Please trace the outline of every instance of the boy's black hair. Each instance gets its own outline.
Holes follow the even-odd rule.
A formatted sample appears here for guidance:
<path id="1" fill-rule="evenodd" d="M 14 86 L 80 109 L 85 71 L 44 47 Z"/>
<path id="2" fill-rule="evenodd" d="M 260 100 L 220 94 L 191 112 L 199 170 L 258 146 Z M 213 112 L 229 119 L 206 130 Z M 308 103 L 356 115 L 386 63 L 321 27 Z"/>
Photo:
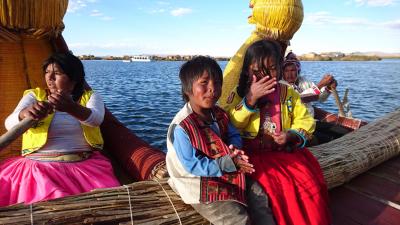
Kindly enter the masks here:
<path id="1" fill-rule="evenodd" d="M 84 91 L 85 83 L 85 74 L 83 65 L 80 59 L 69 52 L 66 53 L 55 53 L 45 60 L 42 66 L 43 73 L 45 73 L 48 66 L 49 65 L 54 63 L 60 66 L 62 70 L 62 72 L 66 74 L 71 80 L 76 82 L 75 86 L 72 92 L 73 101 L 77 101 L 82 95 Z"/>
<path id="2" fill-rule="evenodd" d="M 222 71 L 219 65 L 216 60 L 210 57 L 206 56 L 197 56 L 184 63 L 180 68 L 179 77 L 181 81 L 181 88 L 183 100 L 188 103 L 190 97 L 185 93 L 192 93 L 192 89 L 193 83 L 201 77 L 205 71 L 208 73 L 211 79 L 221 81 L 219 82 L 222 86 L 222 80 L 223 78 Z"/>
<path id="3" fill-rule="evenodd" d="M 277 80 L 279 80 L 281 76 L 282 66 L 282 61 L 283 59 L 281 53 L 281 47 L 277 42 L 269 40 L 260 40 L 250 45 L 246 51 L 243 63 L 243 65 L 239 80 L 239 84 L 237 90 L 238 95 L 243 98 L 248 92 L 252 81 L 252 78 L 249 77 L 248 72 L 250 65 L 255 62 L 260 66 L 261 66 L 260 71 L 265 71 L 264 65 L 263 63 L 264 59 L 269 57 L 273 57 L 276 63 L 276 68 L 278 71 L 278 75 Z"/>

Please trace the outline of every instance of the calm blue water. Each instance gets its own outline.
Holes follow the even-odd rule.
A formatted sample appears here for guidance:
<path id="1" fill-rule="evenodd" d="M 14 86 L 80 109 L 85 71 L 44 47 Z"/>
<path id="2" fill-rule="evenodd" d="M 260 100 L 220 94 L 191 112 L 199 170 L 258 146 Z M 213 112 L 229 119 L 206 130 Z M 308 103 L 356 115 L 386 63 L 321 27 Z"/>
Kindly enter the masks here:
<path id="1" fill-rule="evenodd" d="M 179 68 L 183 62 L 175 62 L 125 63 L 118 61 L 84 61 L 88 83 L 103 96 L 105 104 L 117 118 L 140 137 L 155 147 L 166 150 L 165 143 L 167 128 L 173 117 L 183 104 L 180 92 L 180 82 L 178 76 Z M 340 96 L 343 96 L 345 88 L 349 88 L 349 98 L 352 112 L 354 117 L 370 121 L 379 117 L 400 107 L 400 60 L 385 60 L 374 62 L 302 62 L 302 74 L 317 83 L 325 73 L 332 73 L 339 82 L 338 91 Z M 333 97 L 330 97 L 327 102 L 317 105 L 331 112 L 338 112 Z M 220 62 L 221 68 L 225 67 L 227 62 Z"/>

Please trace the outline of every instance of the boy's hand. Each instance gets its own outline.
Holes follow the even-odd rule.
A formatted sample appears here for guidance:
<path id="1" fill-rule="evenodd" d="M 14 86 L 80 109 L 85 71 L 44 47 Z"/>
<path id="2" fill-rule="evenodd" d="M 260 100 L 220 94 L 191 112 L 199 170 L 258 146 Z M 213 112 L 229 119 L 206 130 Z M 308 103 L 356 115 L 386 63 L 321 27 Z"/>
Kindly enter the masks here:
<path id="1" fill-rule="evenodd" d="M 22 110 L 19 114 L 19 119 L 21 120 L 25 118 L 31 118 L 35 120 L 41 120 L 45 118 L 49 114 L 53 112 L 53 109 L 51 105 L 47 102 L 45 102 L 39 101 L 29 106 Z"/>
<path id="2" fill-rule="evenodd" d="M 252 164 L 250 163 L 249 162 L 249 158 L 245 153 L 243 150 L 240 150 L 236 148 L 232 145 L 229 146 L 229 147 L 232 151 L 230 155 L 236 167 L 240 172 L 247 173 L 252 173 L 255 171 Z"/>
<path id="3" fill-rule="evenodd" d="M 257 81 L 257 77 L 253 74 L 252 81 L 248 94 L 246 96 L 246 100 L 247 100 L 246 104 L 250 107 L 254 108 L 258 99 L 262 97 L 275 91 L 275 87 L 277 82 L 275 78 L 270 78 L 270 76 L 268 76 L 264 77 Z"/>

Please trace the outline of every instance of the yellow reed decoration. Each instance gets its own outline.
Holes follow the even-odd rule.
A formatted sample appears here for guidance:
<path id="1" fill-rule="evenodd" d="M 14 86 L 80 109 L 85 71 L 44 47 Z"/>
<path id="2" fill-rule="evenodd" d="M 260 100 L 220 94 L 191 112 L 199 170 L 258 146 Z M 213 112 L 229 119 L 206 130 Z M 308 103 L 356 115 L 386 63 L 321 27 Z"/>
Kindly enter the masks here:
<path id="1" fill-rule="evenodd" d="M 251 17 L 250 17 L 248 22 L 256 25 L 256 32 L 263 36 L 271 39 L 280 41 L 285 43 L 292 39 L 293 35 L 300 27 L 302 23 L 303 19 L 303 6 L 301 0 L 252 0 L 250 3 L 253 8 Z"/>
<path id="2" fill-rule="evenodd" d="M 64 27 L 62 21 L 67 9 L 68 4 L 68 0 L 0 0 L 0 26 L 8 29 L 21 31 L 22 30 L 47 30 L 45 31 L 54 30 L 60 30 Z"/>
<path id="3" fill-rule="evenodd" d="M 4 122 L 6 118 L 16 106 L 21 97 L 24 90 L 32 87 L 45 86 L 41 64 L 54 50 L 52 39 L 60 34 L 64 27 L 62 20 L 67 10 L 68 0 L 0 0 L 0 72 L 1 76 L 0 89 L 0 125 L 0 134 L 5 133 Z M 21 144 L 19 139 L 0 153 L 0 160 L 20 154 Z"/>
<path id="4" fill-rule="evenodd" d="M 224 70 L 224 77 L 222 94 L 219 103 L 222 107 L 226 106 L 226 101 L 230 92 L 237 86 L 243 62 L 244 54 L 249 46 L 256 41 L 266 38 L 278 41 L 282 43 L 287 44 L 294 34 L 301 26 L 303 19 L 303 6 L 301 0 L 250 0 L 250 6 L 252 9 L 252 14 L 249 19 L 248 22 L 257 26 L 250 36 L 231 59 Z"/>

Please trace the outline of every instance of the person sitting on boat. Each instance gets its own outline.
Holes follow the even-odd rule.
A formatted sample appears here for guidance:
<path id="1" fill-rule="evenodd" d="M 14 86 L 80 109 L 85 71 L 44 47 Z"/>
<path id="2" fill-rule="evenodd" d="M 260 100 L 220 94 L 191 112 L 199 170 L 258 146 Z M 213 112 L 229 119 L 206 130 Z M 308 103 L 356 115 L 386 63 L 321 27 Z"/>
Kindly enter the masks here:
<path id="1" fill-rule="evenodd" d="M 330 74 L 324 75 L 317 85 L 311 81 L 307 80 L 305 77 L 300 75 L 301 70 L 301 66 L 300 62 L 297 57 L 293 52 L 289 52 L 285 58 L 283 65 L 283 80 L 293 87 L 294 89 L 300 93 L 302 101 L 306 105 L 308 110 L 310 114 L 314 117 L 314 111 L 313 107 L 311 103 L 313 101 L 325 102 L 330 94 L 330 90 L 337 88 L 337 82 L 334 77 Z"/>
<path id="2" fill-rule="evenodd" d="M 245 174 L 254 172 L 253 166 L 248 162 L 248 157 L 240 148 L 242 144 L 240 135 L 230 123 L 226 112 L 215 105 L 221 94 L 222 82 L 222 71 L 217 62 L 210 57 L 198 56 L 182 65 L 179 75 L 182 85 L 182 95 L 186 103 L 174 118 L 169 127 L 167 137 L 167 147 L 166 164 L 170 176 L 169 183 L 173 190 L 178 193 L 186 204 L 191 204 L 198 213 L 214 224 L 249 224 L 249 216 L 246 210 L 246 193 L 250 207 L 254 206 L 251 216 L 254 224 L 274 224 L 272 216 L 268 207 L 268 200 L 260 185 L 255 182 L 247 181 L 247 192 Z"/>
<path id="3" fill-rule="evenodd" d="M 316 123 L 300 100 L 300 95 L 292 87 L 278 82 L 282 69 L 282 59 L 280 46 L 275 41 L 259 40 L 250 45 L 245 54 L 242 69 L 237 87 L 230 93 L 225 101 L 228 114 L 232 123 L 241 133 L 243 140 L 243 148 L 249 156 L 251 162 L 254 166 L 255 172 L 250 175 L 262 185 L 268 196 L 275 220 L 280 225 L 292 224 L 301 225 L 327 225 L 331 223 L 330 211 L 328 205 L 328 196 L 327 187 L 319 163 L 309 150 L 304 147 L 306 142 L 313 132 Z"/>
<path id="4" fill-rule="evenodd" d="M 27 90 L 12 114 L 6 119 L 5 125 L 8 130 L 25 118 L 31 118 L 37 121 L 36 125 L 24 132 L 22 142 L 22 156 L 7 159 L 0 164 L 0 207 L 18 203 L 30 204 L 35 202 L 57 198 L 89 191 L 98 188 L 103 188 L 119 186 L 119 183 L 114 175 L 110 161 L 99 152 L 103 146 L 103 140 L 99 126 L 103 121 L 105 109 L 101 96 L 87 87 L 85 80 L 85 75 L 82 62 L 75 56 L 70 53 L 54 53 L 43 63 L 43 71 L 48 89 L 37 88 Z"/>

